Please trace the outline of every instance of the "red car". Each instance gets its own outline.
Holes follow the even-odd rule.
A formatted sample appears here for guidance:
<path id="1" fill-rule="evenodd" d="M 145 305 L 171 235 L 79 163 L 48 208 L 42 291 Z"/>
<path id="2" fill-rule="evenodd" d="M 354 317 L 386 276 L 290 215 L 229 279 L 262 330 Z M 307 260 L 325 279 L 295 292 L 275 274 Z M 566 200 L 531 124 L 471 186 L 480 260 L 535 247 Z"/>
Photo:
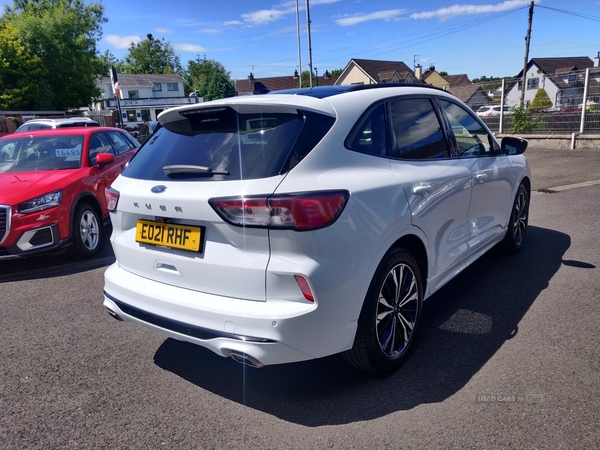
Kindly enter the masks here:
<path id="1" fill-rule="evenodd" d="M 57 250 L 69 246 L 72 253 L 80 257 L 92 256 L 100 249 L 103 225 L 109 221 L 104 191 L 120 173 L 137 150 L 139 143 L 123 130 L 109 127 L 91 127 L 87 128 L 71 128 L 28 132 L 0 137 L 0 259 L 23 257 Z"/>

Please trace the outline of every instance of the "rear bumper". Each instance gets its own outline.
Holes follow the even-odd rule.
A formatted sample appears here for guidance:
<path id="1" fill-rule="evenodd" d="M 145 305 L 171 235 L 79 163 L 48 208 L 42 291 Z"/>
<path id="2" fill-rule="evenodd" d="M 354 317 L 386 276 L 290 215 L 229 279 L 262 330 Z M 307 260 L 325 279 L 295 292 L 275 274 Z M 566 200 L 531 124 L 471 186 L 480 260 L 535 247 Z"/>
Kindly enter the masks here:
<path id="1" fill-rule="evenodd" d="M 264 302 L 244 300 L 203 293 L 173 286 L 147 279 L 126 271 L 115 263 L 106 270 L 105 277 L 104 305 L 113 317 L 141 324 L 163 335 L 202 346 L 223 357 L 235 357 L 240 354 L 246 355 L 259 366 L 308 360 L 344 351 L 351 347 L 356 329 L 356 323 L 352 322 L 339 326 L 323 327 L 319 325 L 327 321 L 319 305 L 284 300 L 268 299 Z"/>

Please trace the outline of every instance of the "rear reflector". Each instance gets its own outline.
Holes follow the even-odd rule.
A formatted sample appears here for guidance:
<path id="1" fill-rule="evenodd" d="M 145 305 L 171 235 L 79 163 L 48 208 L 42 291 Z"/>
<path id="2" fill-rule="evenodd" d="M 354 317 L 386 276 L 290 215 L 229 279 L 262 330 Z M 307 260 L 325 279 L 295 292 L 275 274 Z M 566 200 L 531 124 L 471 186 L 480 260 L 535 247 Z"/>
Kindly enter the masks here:
<path id="1" fill-rule="evenodd" d="M 314 296 L 310 287 L 307 280 L 302 276 L 300 275 L 294 275 L 295 278 L 297 283 L 301 290 L 305 298 L 306 299 L 312 302 L 314 302 Z"/>
<path id="2" fill-rule="evenodd" d="M 218 214 L 227 222 L 236 226 L 259 227 L 281 229 L 293 229 L 299 231 L 313 230 L 325 227 L 335 222 L 342 212 L 349 197 L 349 191 L 326 191 L 322 192 L 282 195 L 250 197 L 218 198 L 210 199 L 209 203 Z"/>

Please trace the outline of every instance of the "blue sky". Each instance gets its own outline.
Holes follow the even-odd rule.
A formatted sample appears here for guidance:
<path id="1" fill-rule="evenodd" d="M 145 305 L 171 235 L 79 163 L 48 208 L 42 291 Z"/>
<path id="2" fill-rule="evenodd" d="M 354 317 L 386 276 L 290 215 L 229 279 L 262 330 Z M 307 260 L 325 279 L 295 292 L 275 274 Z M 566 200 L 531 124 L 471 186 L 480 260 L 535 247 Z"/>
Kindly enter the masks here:
<path id="1" fill-rule="evenodd" d="M 313 65 L 321 75 L 325 70 L 343 69 L 352 58 L 404 61 L 411 69 L 416 61 L 426 68 L 433 63 L 437 70 L 455 74 L 466 73 L 471 79 L 482 76 L 514 76 L 523 68 L 529 0 L 470 0 L 463 3 L 451 1 L 375 0 L 309 0 L 311 39 Z M 149 33 L 169 41 L 179 55 L 184 66 L 198 55 L 221 62 L 234 78 L 246 78 L 252 70 L 256 78 L 291 75 L 298 64 L 298 38 L 296 26 L 296 1 L 252 0 L 102 0 L 108 21 L 103 27 L 104 35 L 99 44 L 99 51 L 109 50 L 120 59 L 125 55 L 130 42 L 142 39 Z M 600 0 L 536 0 L 529 57 L 588 56 L 593 59 L 600 50 Z M 308 70 L 308 52 L 305 0 L 299 0 L 301 37 L 300 47 L 303 70 Z"/>

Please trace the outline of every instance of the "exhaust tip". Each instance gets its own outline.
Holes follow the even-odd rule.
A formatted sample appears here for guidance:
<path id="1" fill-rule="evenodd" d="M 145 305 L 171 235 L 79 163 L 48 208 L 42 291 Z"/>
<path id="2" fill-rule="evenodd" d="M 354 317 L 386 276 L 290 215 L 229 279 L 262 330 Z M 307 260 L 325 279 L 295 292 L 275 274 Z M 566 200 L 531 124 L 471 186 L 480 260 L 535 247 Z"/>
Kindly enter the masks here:
<path id="1" fill-rule="evenodd" d="M 106 308 L 109 315 L 115 319 L 119 321 L 124 321 L 124 319 L 123 319 L 113 311 L 111 310 L 112 309 Z"/>
<path id="2" fill-rule="evenodd" d="M 255 368 L 260 368 L 264 366 L 261 362 L 254 358 L 244 353 L 242 353 L 235 351 L 230 352 L 230 357 L 235 361 L 242 364 Z"/>

